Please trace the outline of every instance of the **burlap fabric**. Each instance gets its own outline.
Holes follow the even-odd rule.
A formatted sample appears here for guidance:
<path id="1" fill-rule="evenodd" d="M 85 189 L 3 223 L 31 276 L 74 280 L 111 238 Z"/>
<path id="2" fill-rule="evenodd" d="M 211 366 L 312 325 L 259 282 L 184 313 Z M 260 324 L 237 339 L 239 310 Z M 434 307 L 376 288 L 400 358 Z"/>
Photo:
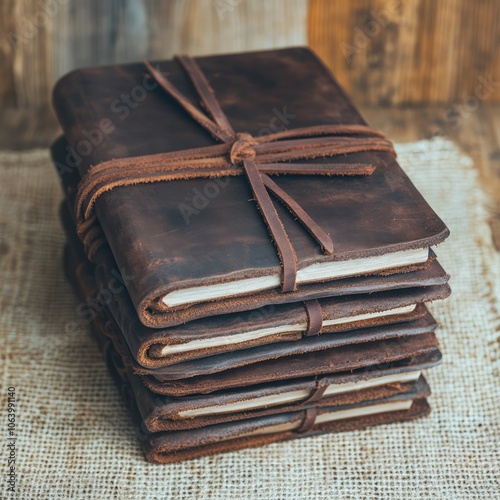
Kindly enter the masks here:
<path id="1" fill-rule="evenodd" d="M 431 402 L 433 413 L 424 420 L 356 432 L 312 438 L 167 466 L 150 465 L 145 461 L 137 441 L 137 433 L 89 333 L 88 325 L 77 312 L 78 303 L 62 273 L 63 234 L 58 221 L 58 204 L 62 196 L 46 150 L 0 154 L 0 178 L 1 334 L 2 426 L 5 430 L 6 387 L 15 386 L 17 403 L 17 494 L 6 493 L 7 450 L 2 442 L 2 498 L 10 496 L 24 500 L 46 498 L 132 498 L 303 499 L 326 498 L 458 498 L 481 499 L 499 497 L 500 346 L 498 339 L 500 324 L 500 258 L 493 248 L 487 220 L 487 199 L 480 188 L 471 161 L 446 140 L 399 145 L 397 152 L 404 168 L 450 228 L 453 236 L 436 252 L 442 264 L 452 276 L 453 296 L 445 302 L 431 305 L 442 326 L 439 331 L 445 363 L 429 372 L 428 379 L 434 392 Z"/>

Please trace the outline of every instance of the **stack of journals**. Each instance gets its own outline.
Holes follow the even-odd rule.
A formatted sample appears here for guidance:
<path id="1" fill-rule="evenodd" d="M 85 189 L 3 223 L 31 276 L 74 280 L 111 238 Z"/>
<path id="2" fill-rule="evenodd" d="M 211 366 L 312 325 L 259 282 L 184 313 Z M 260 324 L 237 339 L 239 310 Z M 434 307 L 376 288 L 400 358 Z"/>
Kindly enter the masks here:
<path id="1" fill-rule="evenodd" d="M 440 362 L 435 320 L 424 303 L 449 296 L 448 277 L 430 248 L 447 238 L 449 231 L 400 168 L 389 140 L 368 127 L 327 69 L 309 49 L 288 49 L 83 69 L 72 72 L 57 82 L 53 102 L 64 134 L 52 145 L 52 156 L 66 195 L 60 213 L 67 236 L 65 270 L 83 305 L 78 309 L 90 323 L 110 368 L 136 420 L 145 454 L 151 462 L 165 463 L 322 433 L 345 431 L 413 419 L 428 414 L 429 388 L 421 372 Z"/>

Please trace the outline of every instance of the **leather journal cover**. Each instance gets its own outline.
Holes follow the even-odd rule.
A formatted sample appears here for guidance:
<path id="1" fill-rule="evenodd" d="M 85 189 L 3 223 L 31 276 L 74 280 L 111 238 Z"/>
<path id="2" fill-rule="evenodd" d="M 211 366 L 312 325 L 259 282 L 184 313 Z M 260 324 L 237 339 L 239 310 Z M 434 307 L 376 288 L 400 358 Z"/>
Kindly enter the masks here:
<path id="1" fill-rule="evenodd" d="M 378 276 L 367 276 L 341 279 L 328 282 L 309 285 L 305 291 L 301 289 L 295 292 L 284 294 L 277 290 L 270 290 L 245 298 L 228 298 L 223 301 L 195 304 L 188 308 L 161 314 L 161 326 L 168 327 L 189 324 L 197 319 L 234 313 L 245 312 L 252 321 L 264 311 L 274 310 L 275 306 L 292 302 L 338 296 L 361 294 L 370 294 L 381 291 L 423 287 L 434 287 L 434 291 L 426 300 L 446 297 L 450 292 L 447 282 L 449 277 L 437 262 L 434 254 L 431 250 L 427 262 L 402 269 L 391 269 Z M 53 143 L 51 150 L 54 163 L 59 173 L 68 207 L 61 206 L 61 217 L 70 243 L 82 261 L 87 260 L 80 240 L 76 235 L 73 209 L 77 187 L 80 177 L 78 171 L 63 165 L 67 140 L 63 136 Z M 150 358 L 148 345 L 152 337 L 145 341 L 139 338 L 142 331 L 153 332 L 148 327 L 142 326 L 128 293 L 121 293 L 117 296 L 113 295 L 111 307 L 136 359 L 145 366 L 160 365 L 162 360 Z M 99 264 L 96 271 L 102 288 L 109 288 L 109 284 L 115 281 L 119 269 L 110 251 L 105 248 L 99 252 Z M 128 270 L 124 270 L 125 279 L 121 279 L 125 284 L 134 279 L 135 274 Z M 157 339 L 163 334 L 159 330 L 153 334 Z M 197 326 L 206 324 L 197 322 L 192 328 L 197 331 Z M 252 343 L 260 342 L 254 335 Z M 417 317 L 415 313 L 409 316 Z M 185 352 L 185 358 L 190 356 Z M 299 307 L 303 309 L 303 302 Z M 171 338 L 169 343 L 175 342 Z"/>
<path id="2" fill-rule="evenodd" d="M 191 117 L 199 113 L 199 88 L 206 78 L 221 112 L 236 134 L 218 149 L 228 151 L 230 176 L 217 179 L 193 178 L 154 182 L 131 181 L 131 185 L 111 189 L 109 183 L 91 206 L 120 271 L 133 270 L 136 277 L 126 285 L 141 322 L 149 326 L 167 326 L 174 311 L 188 311 L 181 321 L 205 315 L 233 312 L 249 298 L 269 294 L 282 295 L 286 302 L 303 299 L 314 284 L 352 276 L 409 270 L 428 261 L 428 248 L 443 241 L 449 232 L 397 164 L 387 140 L 375 138 L 356 150 L 358 127 L 365 131 L 365 122 L 319 59 L 307 48 L 295 48 L 251 53 L 164 61 L 148 66 L 133 64 L 77 70 L 60 79 L 54 90 L 54 107 L 69 144 L 64 149 L 64 163 L 86 176 L 94 166 L 123 161 L 130 165 L 143 165 L 145 155 L 154 162 L 158 155 L 215 146 L 219 143 Z M 253 184 L 238 169 L 259 163 L 259 156 L 283 158 L 279 143 L 265 143 L 276 111 L 287 120 L 273 136 L 288 137 L 296 130 L 330 130 L 338 125 L 344 132 L 338 143 L 342 154 L 331 157 L 312 157 L 286 163 L 287 175 L 271 175 L 284 166 L 268 166 L 274 193 L 283 200 L 293 199 L 333 243 L 333 251 L 327 254 L 290 212 L 278 202 L 270 209 L 279 220 L 292 248 L 297 286 L 284 293 L 285 267 L 278 254 L 255 201 L 260 197 Z M 371 175 L 303 175 L 314 169 L 338 167 L 342 173 L 365 165 Z M 233 299 L 233 310 L 218 310 L 212 305 L 229 299 Z M 183 97 L 176 101 L 165 89 L 171 86 Z M 142 88 L 140 103 L 131 100 L 136 88 Z M 301 139 L 296 142 L 302 149 L 315 139 Z M 199 310 L 192 306 L 208 304 L 201 314 Z M 128 106 L 119 100 L 125 95 Z M 194 109 L 190 117 L 185 108 Z"/>
<path id="3" fill-rule="evenodd" d="M 426 400 L 427 392 L 416 387 L 413 393 L 405 393 L 394 396 L 343 407 L 315 407 L 302 410 L 214 425 L 202 428 L 182 431 L 163 432 L 144 435 L 142 444 L 147 460 L 156 463 L 171 463 L 219 453 L 232 451 L 321 434 L 360 430 L 377 425 L 413 420 L 428 415 L 430 408 Z"/>
<path id="4" fill-rule="evenodd" d="M 230 369 L 209 375 L 202 375 L 183 379 L 171 380 L 163 380 L 152 375 L 143 375 L 142 379 L 145 385 L 152 391 L 159 394 L 171 396 L 182 396 L 211 393 L 215 391 L 242 388 L 247 386 L 287 380 L 294 380 L 311 377 L 317 377 L 345 371 L 368 369 L 373 366 L 383 365 L 387 363 L 395 363 L 411 357 L 434 353 L 439 345 L 438 340 L 433 332 L 419 335 L 346 346 L 272 360 L 264 361 L 248 366 Z"/>
<path id="5" fill-rule="evenodd" d="M 231 315 L 210 317 L 166 330 L 148 329 L 139 322 L 132 306 L 127 305 L 126 291 L 107 295 L 106 304 L 113 318 L 108 327 L 122 343 L 135 373 L 153 376 L 163 381 L 180 379 L 211 374 L 282 357 L 335 348 L 345 345 L 416 335 L 433 331 L 438 326 L 425 307 L 423 301 L 441 298 L 449 293 L 448 285 L 442 285 L 363 295 L 358 295 L 320 300 L 322 314 L 326 321 L 330 318 L 355 316 L 368 311 L 391 310 L 402 305 L 416 305 L 415 309 L 404 314 L 384 316 L 367 320 L 342 324 L 322 330 L 321 334 L 302 338 L 307 320 L 307 311 L 301 303 L 275 306 L 266 310 L 248 312 L 243 315 Z M 91 298 L 98 299 L 98 286 L 95 282 L 93 265 L 85 258 L 78 240 L 72 236 L 71 223 L 63 204 L 61 213 L 68 236 L 72 243 L 67 250 L 67 265 L 75 275 L 73 279 L 81 283 L 87 283 L 86 303 L 92 303 Z M 162 345 L 162 339 L 168 340 L 176 335 L 185 342 L 185 338 L 198 345 L 200 340 L 213 341 L 219 335 L 225 335 L 218 349 L 195 350 L 190 356 L 175 355 L 159 357 L 155 352 L 149 354 L 152 362 L 144 363 L 144 355 L 138 359 L 137 353 L 143 353 L 152 346 Z M 282 334 L 267 340 L 261 338 L 261 346 L 253 338 L 240 346 L 227 342 L 232 335 L 250 333 L 250 337 L 254 337 L 257 330 L 277 329 L 288 324 L 291 332 L 284 329 Z M 304 328 L 295 328 L 299 331 L 294 335 L 293 326 L 304 324 Z"/>

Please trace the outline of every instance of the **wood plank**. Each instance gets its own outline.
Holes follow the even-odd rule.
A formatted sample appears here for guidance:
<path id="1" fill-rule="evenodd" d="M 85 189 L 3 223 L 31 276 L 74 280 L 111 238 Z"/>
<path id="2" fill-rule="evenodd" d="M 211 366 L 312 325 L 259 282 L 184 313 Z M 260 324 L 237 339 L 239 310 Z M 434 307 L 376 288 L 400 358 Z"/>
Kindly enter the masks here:
<path id="1" fill-rule="evenodd" d="M 0 82 L 0 106 L 29 107 L 45 107 L 50 101 L 50 93 L 56 79 L 76 67 L 137 61 L 146 58 L 167 58 L 176 53 L 188 53 L 194 55 L 252 50 L 294 45 L 305 45 L 307 41 L 307 16 L 308 0 L 254 0 L 250 2 L 241 0 L 172 0 L 164 3 L 153 0 L 88 0 L 84 2 L 73 0 L 5 0 L 0 3 L 0 60 L 4 75 Z M 8 41 L 8 33 L 17 35 L 19 41 L 14 49 Z"/>
<path id="2" fill-rule="evenodd" d="M 496 0 L 471 1 L 467 0 L 408 0 L 404 2 L 397 0 L 311 0 L 309 14 L 309 43 L 323 58 L 356 101 L 366 105 L 405 104 L 459 101 L 475 97 L 489 101 L 500 101 L 500 3 Z M 482 80 L 496 82 L 485 89 Z"/>
<path id="3" fill-rule="evenodd" d="M 50 91 L 50 81 L 51 67 L 48 44 L 53 16 L 50 10 L 46 9 L 47 0 L 40 2 L 36 0 L 7 0 L 0 3 L 0 51 L 2 55 L 2 79 L 0 79 L 0 105 L 9 106 L 28 107 L 35 103 L 46 101 Z"/>
<path id="4" fill-rule="evenodd" d="M 9 14 L 14 11 L 15 5 L 15 0 L 4 0 L 0 5 L 0 39 L 0 66 L 3 70 L 2 80 L 0 78 L 0 102 L 5 106 L 16 106 L 17 102 L 15 88 L 14 65 L 15 53 L 9 40 L 13 37 L 9 36 L 16 31 L 15 21 L 15 16 Z"/>

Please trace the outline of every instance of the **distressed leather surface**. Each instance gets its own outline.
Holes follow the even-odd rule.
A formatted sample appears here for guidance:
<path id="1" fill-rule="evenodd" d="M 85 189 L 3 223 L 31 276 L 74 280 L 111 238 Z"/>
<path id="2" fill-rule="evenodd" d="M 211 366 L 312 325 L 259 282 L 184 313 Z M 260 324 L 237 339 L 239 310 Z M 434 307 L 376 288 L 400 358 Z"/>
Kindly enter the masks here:
<path id="1" fill-rule="evenodd" d="M 205 339 L 288 324 L 307 323 L 307 315 L 303 302 L 287 304 L 272 304 L 250 311 L 209 317 L 166 329 L 153 329 L 146 327 L 141 323 L 124 287 L 119 282 L 111 269 L 99 284 L 102 290 L 114 290 L 115 292 L 106 297 L 107 304 L 128 346 L 131 356 L 141 366 L 154 369 L 188 360 L 234 351 L 271 343 L 301 340 L 303 332 L 285 332 L 271 337 L 251 340 L 235 345 L 223 345 L 217 348 L 207 349 L 199 349 L 189 352 L 160 357 L 159 352 L 163 346 L 201 339 Z M 416 320 L 425 316 L 426 310 L 422 303 L 444 298 L 450 293 L 448 284 L 430 286 L 423 286 L 377 293 L 352 295 L 319 299 L 323 320 L 381 311 L 411 304 L 419 304 L 413 312 L 324 327 L 320 333 L 344 332 L 369 327 Z M 92 280 L 95 272 L 94 266 L 86 259 L 80 242 L 76 236 L 67 205 L 63 204 L 61 208 L 61 215 L 71 248 L 69 256 L 76 271 L 78 280 L 84 282 Z M 80 312 L 88 315 L 99 307 L 93 307 L 93 302 L 87 299 L 88 307 Z M 89 292 L 91 298 L 99 297 L 97 291 Z M 380 277 L 386 287 L 391 279 Z M 430 277 L 430 272 L 426 270 L 419 273 Z M 427 284 L 423 278 L 421 284 Z"/>
<path id="2" fill-rule="evenodd" d="M 188 323 L 197 319 L 259 309 L 264 307 L 310 299 L 373 292 L 423 286 L 441 286 L 442 299 L 450 292 L 446 285 L 449 277 L 435 259 L 432 250 L 428 262 L 420 265 L 389 270 L 378 276 L 367 276 L 340 279 L 322 283 L 311 284 L 291 293 L 283 294 L 278 290 L 263 291 L 251 296 L 231 298 L 221 301 L 195 304 L 178 310 L 149 310 L 138 314 L 141 323 L 154 328 L 175 326 Z M 86 260 L 81 244 L 75 233 L 75 225 L 72 210 L 76 189 L 80 176 L 75 169 L 68 171 L 62 165 L 66 141 L 62 136 L 52 145 L 52 155 L 59 172 L 67 202 L 68 208 L 61 207 L 61 217 L 70 243 L 81 260 Z M 102 288 L 111 288 L 110 283 L 115 282 L 119 268 L 110 251 L 103 249 L 100 254 L 100 263 L 97 267 L 98 280 Z M 137 320 L 134 314 L 127 312 L 129 308 L 124 302 L 132 303 L 128 300 L 128 293 L 113 296 L 112 308 L 117 312 L 116 317 L 126 336 L 131 326 L 130 321 L 134 322 L 134 331 L 142 327 L 135 325 Z M 133 352 L 137 352 L 137 358 L 145 365 L 151 363 L 144 349 L 145 344 L 136 345 L 135 332 L 132 338 L 127 337 Z M 135 279 L 136 273 L 124 268 L 122 275 L 126 286 Z"/>
<path id="3" fill-rule="evenodd" d="M 371 388 L 325 397 L 313 402 L 298 402 L 230 412 L 187 418 L 179 417 L 180 412 L 204 406 L 222 406 L 231 402 L 244 400 L 250 396 L 258 397 L 271 394 L 279 394 L 288 390 L 294 390 L 299 386 L 307 388 L 313 393 L 315 386 L 315 380 L 309 380 L 305 383 L 286 383 L 264 390 L 260 387 L 251 387 L 238 393 L 228 394 L 224 392 L 216 393 L 206 396 L 175 398 L 160 397 L 145 388 L 138 376 L 128 373 L 127 378 L 145 426 L 151 432 L 194 429 L 226 422 L 233 422 L 249 418 L 253 418 L 285 412 L 303 410 L 313 407 L 333 407 L 357 404 L 363 401 L 385 398 L 399 394 L 411 392 L 415 386 L 415 382 L 386 384 Z M 383 375 L 390 370 L 379 369 L 366 373 L 362 372 L 351 374 L 349 380 L 356 381 Z M 421 365 L 414 362 L 401 367 L 395 367 L 390 369 L 391 374 L 433 366 L 429 362 Z M 424 387 L 430 393 L 423 377 L 418 382 L 418 387 Z M 348 375 L 329 378 L 338 382 Z"/>
<path id="4" fill-rule="evenodd" d="M 194 360 L 190 360 L 148 371 L 160 380 L 170 381 L 215 374 L 248 366 L 251 375 L 252 365 L 261 363 L 272 362 L 281 359 L 285 362 L 293 356 L 333 349 L 347 345 L 357 345 L 368 342 L 374 342 L 384 340 L 391 340 L 396 341 L 401 338 L 433 332 L 438 326 L 431 314 L 427 312 L 423 318 L 405 323 L 364 328 L 350 332 L 327 334 L 316 337 L 311 337 L 295 342 L 284 342 L 260 346 L 233 352 L 210 356 Z M 139 373 L 147 369 L 138 369 Z"/>
<path id="5" fill-rule="evenodd" d="M 187 225 L 180 208 L 206 189 L 206 180 L 175 181 L 118 188 L 100 197 L 96 205 L 96 212 L 119 268 L 134 271 L 138 276 L 127 285 L 132 301 L 143 322 L 152 322 L 151 312 L 168 310 L 158 299 L 169 291 L 190 286 L 223 282 L 232 279 L 279 273 L 280 266 L 277 254 L 243 177 L 232 178 Z M 334 258 L 341 260 L 380 254 L 401 249 L 424 247 L 441 242 L 448 234 L 447 228 L 413 186 L 392 157 L 384 153 L 360 153 L 342 157 L 341 162 L 374 163 L 377 167 L 375 174 L 365 178 L 333 178 L 314 176 L 282 176 L 275 181 L 291 195 L 333 239 L 336 249 Z M 213 144 L 213 140 L 158 88 L 148 91 L 145 98 L 122 119 L 125 111 L 117 111 L 116 100 L 144 84 L 145 72 L 142 63 L 74 71 L 59 81 L 54 90 L 54 106 L 64 132 L 73 149 L 89 152 L 76 162 L 81 174 L 91 165 L 108 159 L 170 151 Z M 365 123 L 324 66 L 308 49 L 296 48 L 263 52 L 196 58 L 208 78 L 223 109 L 236 131 L 257 135 L 268 128 L 274 110 L 294 115 L 285 126 L 289 128 L 320 124 Z M 282 206 L 275 205 L 297 254 L 299 268 L 332 258 L 323 255 L 307 233 Z M 162 61 L 159 66 L 183 93 L 193 97 L 193 90 L 175 61 Z M 108 119 L 113 129 L 108 133 L 91 133 L 99 128 L 103 119 Z M 305 291 L 310 285 L 300 285 Z"/>
<path id="6" fill-rule="evenodd" d="M 357 331 L 359 338 L 351 334 L 330 334 L 301 341 L 270 345 L 178 364 L 157 369 L 146 369 L 138 365 L 132 357 L 121 333 L 107 310 L 103 309 L 97 316 L 101 319 L 101 330 L 115 346 L 128 370 L 143 375 L 142 380 L 154 392 L 167 395 L 201 394 L 234 387 L 240 387 L 278 380 L 291 379 L 358 369 L 403 360 L 409 357 L 427 354 L 435 356 L 434 363 L 440 360 L 436 337 L 432 332 L 438 326 L 428 312 L 421 320 L 382 327 L 365 328 Z M 81 299 L 85 300 L 95 289 L 95 282 L 89 274 L 81 273 L 68 247 L 65 253 L 65 271 Z"/>
<path id="7" fill-rule="evenodd" d="M 282 423 L 304 419 L 303 412 L 291 413 L 268 417 L 261 419 L 242 421 L 245 425 L 231 426 L 224 424 L 193 430 L 154 434 L 143 442 L 143 448 L 147 459 L 154 463 L 172 463 L 214 454 L 267 445 L 267 444 L 328 433 L 333 433 L 367 429 L 374 426 L 412 420 L 423 417 L 429 414 L 430 408 L 425 397 L 417 397 L 409 410 L 394 411 L 369 416 L 346 419 L 317 425 L 312 430 L 300 433 L 295 431 L 290 431 L 251 437 L 238 438 L 237 434 L 242 433 L 259 425 L 267 425 L 272 422 Z M 384 400 L 379 400 L 375 402 L 383 404 Z"/>
<path id="8" fill-rule="evenodd" d="M 439 344 L 434 333 L 424 334 L 344 346 L 272 360 L 264 361 L 247 366 L 225 370 L 217 373 L 176 380 L 165 381 L 160 378 L 149 375 L 143 376 L 143 381 L 148 388 L 159 394 L 175 396 L 182 396 L 192 394 L 205 394 L 220 390 L 233 389 L 276 381 L 292 380 L 329 374 L 350 370 L 365 369 L 371 367 L 396 362 L 411 357 L 435 352 Z"/>

